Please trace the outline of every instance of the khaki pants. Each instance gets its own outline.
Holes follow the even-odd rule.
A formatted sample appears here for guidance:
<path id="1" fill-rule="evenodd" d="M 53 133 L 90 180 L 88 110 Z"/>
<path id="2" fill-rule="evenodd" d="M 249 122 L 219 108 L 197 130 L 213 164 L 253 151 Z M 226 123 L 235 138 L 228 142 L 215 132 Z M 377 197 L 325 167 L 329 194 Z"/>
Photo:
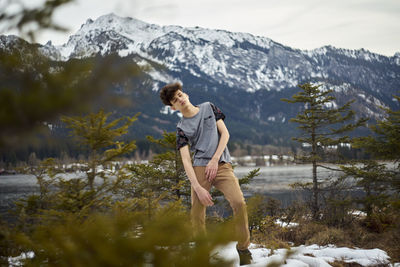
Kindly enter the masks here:
<path id="1" fill-rule="evenodd" d="M 235 219 L 236 233 L 238 241 L 237 248 L 240 249 L 247 249 L 250 243 L 250 236 L 248 226 L 248 221 L 246 205 L 243 195 L 239 185 L 238 179 L 235 176 L 231 164 L 227 163 L 219 163 L 217 174 L 212 184 L 205 178 L 205 166 L 194 166 L 194 170 L 199 183 L 202 187 L 209 191 L 213 185 L 222 192 L 230 204 L 234 214 Z M 193 226 L 200 231 L 205 231 L 205 223 L 206 207 L 202 205 L 192 187 L 191 192 L 191 203 L 192 201 L 191 215 Z"/>

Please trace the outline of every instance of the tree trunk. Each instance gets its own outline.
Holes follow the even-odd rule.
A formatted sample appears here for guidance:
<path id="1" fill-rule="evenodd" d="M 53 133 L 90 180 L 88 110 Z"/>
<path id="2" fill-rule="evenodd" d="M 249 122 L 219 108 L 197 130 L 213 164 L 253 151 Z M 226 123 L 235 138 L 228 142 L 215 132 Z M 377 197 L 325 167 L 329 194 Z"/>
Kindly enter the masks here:
<path id="1" fill-rule="evenodd" d="M 88 174 L 88 182 L 90 190 L 93 190 L 94 188 L 94 182 L 96 174 L 96 153 L 97 152 L 93 151 L 91 157 L 91 162 L 89 164 L 91 165 L 89 171 L 91 168 L 91 172 L 89 173 Z"/>
<path id="2" fill-rule="evenodd" d="M 367 214 L 367 218 L 370 219 L 372 215 L 373 210 L 372 205 L 370 201 L 371 195 L 371 190 L 369 186 L 367 185 L 365 189 L 366 193 L 365 202 L 364 201 L 365 209 Z"/>
<path id="3" fill-rule="evenodd" d="M 317 152 L 317 145 L 315 139 L 315 129 L 313 129 L 312 134 L 312 166 L 313 184 L 312 195 L 313 193 L 312 200 L 312 214 L 314 219 L 317 220 L 318 218 L 319 209 L 318 200 L 318 189 L 317 170 L 317 162 L 316 158 Z"/>
<path id="4" fill-rule="evenodd" d="M 312 165 L 313 163 L 313 170 L 312 168 L 313 178 L 313 202 L 312 206 L 313 217 L 314 219 L 318 219 L 319 208 L 318 199 L 318 186 L 317 173 L 317 169 L 316 160 L 313 160 Z"/>

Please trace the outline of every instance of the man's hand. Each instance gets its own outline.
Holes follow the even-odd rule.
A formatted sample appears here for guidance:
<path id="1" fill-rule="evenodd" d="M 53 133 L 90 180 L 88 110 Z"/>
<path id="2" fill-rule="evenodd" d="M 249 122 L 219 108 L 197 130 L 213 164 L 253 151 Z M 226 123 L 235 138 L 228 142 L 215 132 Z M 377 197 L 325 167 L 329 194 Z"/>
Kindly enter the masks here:
<path id="1" fill-rule="evenodd" d="M 199 187 L 195 188 L 195 191 L 199 199 L 202 204 L 202 205 L 207 206 L 213 206 L 214 204 L 212 200 L 212 198 L 209 192 L 201 186 L 197 186 Z"/>
<path id="2" fill-rule="evenodd" d="M 217 160 L 213 158 L 213 159 L 210 160 L 206 167 L 205 171 L 206 179 L 211 183 L 213 181 L 217 174 L 218 168 L 218 160 Z"/>

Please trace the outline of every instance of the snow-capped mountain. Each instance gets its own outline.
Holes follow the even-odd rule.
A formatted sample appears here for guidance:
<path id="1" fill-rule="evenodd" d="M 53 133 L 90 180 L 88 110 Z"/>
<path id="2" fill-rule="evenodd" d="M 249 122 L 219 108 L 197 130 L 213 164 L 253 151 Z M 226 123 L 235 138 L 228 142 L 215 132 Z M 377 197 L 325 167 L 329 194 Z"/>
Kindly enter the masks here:
<path id="1" fill-rule="evenodd" d="M 66 60 L 72 57 L 76 58 L 92 56 L 96 54 L 104 54 L 117 53 L 121 56 L 126 56 L 130 54 L 137 54 L 145 58 L 165 65 L 168 69 L 180 72 L 189 71 L 193 76 L 206 77 L 218 83 L 252 92 L 262 89 L 271 90 L 283 90 L 297 85 L 305 81 L 326 79 L 338 81 L 344 81 L 358 87 L 378 92 L 384 90 L 392 93 L 400 87 L 400 52 L 391 57 L 387 57 L 370 52 L 363 49 L 357 50 L 338 49 L 328 46 L 308 51 L 303 51 L 284 46 L 265 37 L 256 36 L 246 33 L 237 33 L 220 30 L 213 30 L 196 27 L 192 28 L 185 28 L 178 26 L 159 26 L 131 18 L 122 18 L 110 13 L 100 17 L 94 21 L 89 19 L 76 34 L 72 35 L 67 43 L 56 48 L 60 53 L 55 53 L 55 48 L 49 44 L 44 47 L 54 59 Z"/>
<path id="2" fill-rule="evenodd" d="M 161 119 L 172 122 L 165 127 L 173 131 L 173 122 L 177 120 L 177 115 L 163 108 L 156 92 L 163 84 L 180 80 L 193 97 L 191 102 L 213 100 L 232 115 L 234 127 L 251 129 L 258 138 L 256 142 L 269 143 L 271 129 L 275 127 L 275 131 L 281 131 L 279 124 L 287 124 L 288 120 L 296 114 L 297 109 L 282 102 L 279 98 L 289 98 L 298 91 L 296 85 L 308 82 L 320 83 L 327 89 L 334 89 L 337 102 L 331 105 L 340 105 L 352 98 L 357 100 L 353 106 L 360 115 L 381 118 L 383 113 L 378 106 L 399 107 L 391 95 L 398 94 L 400 87 L 400 52 L 389 58 L 363 49 L 357 50 L 341 49 L 327 46 L 312 50 L 302 50 L 290 48 L 265 37 L 256 36 L 246 33 L 240 33 L 194 27 L 188 28 L 177 26 L 162 26 L 151 24 L 132 18 L 123 18 L 110 13 L 95 20 L 88 19 L 75 34 L 71 36 L 66 44 L 54 47 L 50 42 L 40 48 L 41 52 L 54 60 L 63 61 L 73 58 L 81 58 L 99 55 L 117 54 L 121 57 L 130 57 L 140 66 L 146 66 L 145 72 L 147 77 L 146 88 L 153 90 L 154 96 L 151 100 Z M 243 129 L 236 131 L 236 137 L 246 139 L 246 134 Z M 6 41 L 0 41 L 0 48 L 5 46 Z"/>

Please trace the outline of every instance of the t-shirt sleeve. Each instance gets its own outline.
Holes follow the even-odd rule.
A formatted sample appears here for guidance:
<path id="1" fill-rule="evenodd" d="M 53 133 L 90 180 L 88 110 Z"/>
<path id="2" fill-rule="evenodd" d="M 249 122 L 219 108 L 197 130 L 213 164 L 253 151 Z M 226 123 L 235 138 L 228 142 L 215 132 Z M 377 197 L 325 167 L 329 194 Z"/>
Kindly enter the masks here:
<path id="1" fill-rule="evenodd" d="M 183 147 L 187 145 L 188 145 L 189 142 L 187 137 L 181 128 L 177 128 L 176 139 L 176 146 L 177 150 L 178 150 Z"/>
<path id="2" fill-rule="evenodd" d="M 220 119 L 224 120 L 225 118 L 225 116 L 219 108 L 214 105 L 215 104 L 210 103 L 211 106 L 213 110 L 215 117 L 216 121 L 218 121 Z"/>

